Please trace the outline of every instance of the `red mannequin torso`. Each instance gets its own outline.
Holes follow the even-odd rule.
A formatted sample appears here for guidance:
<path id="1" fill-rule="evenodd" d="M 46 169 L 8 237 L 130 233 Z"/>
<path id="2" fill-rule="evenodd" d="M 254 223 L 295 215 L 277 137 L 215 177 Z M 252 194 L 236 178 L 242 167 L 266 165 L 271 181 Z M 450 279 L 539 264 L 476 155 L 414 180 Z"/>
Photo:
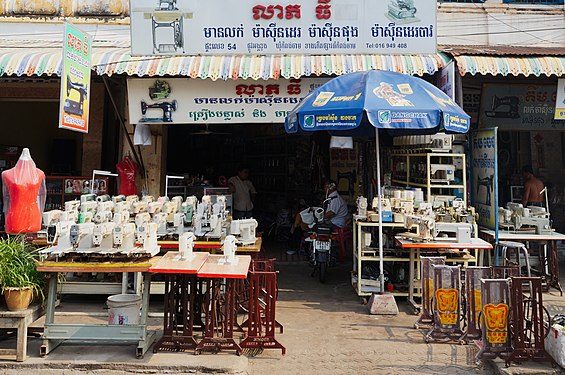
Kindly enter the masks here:
<path id="1" fill-rule="evenodd" d="M 38 195 L 45 179 L 45 174 L 40 169 L 36 168 L 34 175 L 27 174 L 24 179 L 18 172 L 18 165 L 15 167 L 6 171 L 2 172 L 2 181 L 8 194 L 9 200 L 9 206 L 7 210 L 5 222 L 5 229 L 7 233 L 37 232 L 41 229 L 42 214 L 41 209 L 38 203 Z"/>

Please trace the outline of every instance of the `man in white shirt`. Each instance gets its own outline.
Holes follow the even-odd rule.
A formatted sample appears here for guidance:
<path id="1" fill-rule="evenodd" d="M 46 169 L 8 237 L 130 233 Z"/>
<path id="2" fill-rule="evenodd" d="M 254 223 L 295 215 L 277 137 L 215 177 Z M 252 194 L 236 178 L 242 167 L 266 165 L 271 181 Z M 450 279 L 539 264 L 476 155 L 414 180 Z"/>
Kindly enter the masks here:
<path id="1" fill-rule="evenodd" d="M 337 184 L 333 181 L 327 181 L 324 186 L 324 190 L 326 194 L 326 199 L 324 209 L 325 209 L 324 220 L 329 223 L 336 227 L 341 228 L 345 226 L 348 214 L 348 210 L 347 203 L 343 199 L 337 192 Z"/>
<path id="2" fill-rule="evenodd" d="M 231 177 L 228 181 L 228 185 L 230 189 L 230 192 L 233 196 L 233 219 L 238 219 L 251 218 L 253 215 L 253 202 L 257 193 L 252 183 L 249 179 L 249 170 L 246 168 L 240 168 L 236 176 Z"/>

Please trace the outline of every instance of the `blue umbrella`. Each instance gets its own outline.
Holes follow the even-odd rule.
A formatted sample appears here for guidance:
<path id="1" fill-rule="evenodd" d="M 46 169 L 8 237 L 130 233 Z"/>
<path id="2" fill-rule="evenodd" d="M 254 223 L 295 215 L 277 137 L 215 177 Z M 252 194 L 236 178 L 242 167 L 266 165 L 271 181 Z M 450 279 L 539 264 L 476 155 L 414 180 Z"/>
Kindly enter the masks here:
<path id="1" fill-rule="evenodd" d="M 420 78 L 390 71 L 372 70 L 361 72 L 355 72 L 336 77 L 321 86 L 304 98 L 285 118 L 285 129 L 287 133 L 300 133 L 324 130 L 333 134 L 338 132 L 343 135 L 367 135 L 375 132 L 376 143 L 378 197 L 382 196 L 380 176 L 379 135 L 378 129 L 384 129 L 393 134 L 429 134 L 441 131 L 456 133 L 467 133 L 471 118 L 446 94 L 430 83 Z M 381 204 L 379 199 L 379 245 L 381 290 L 384 290 L 382 230 Z"/>

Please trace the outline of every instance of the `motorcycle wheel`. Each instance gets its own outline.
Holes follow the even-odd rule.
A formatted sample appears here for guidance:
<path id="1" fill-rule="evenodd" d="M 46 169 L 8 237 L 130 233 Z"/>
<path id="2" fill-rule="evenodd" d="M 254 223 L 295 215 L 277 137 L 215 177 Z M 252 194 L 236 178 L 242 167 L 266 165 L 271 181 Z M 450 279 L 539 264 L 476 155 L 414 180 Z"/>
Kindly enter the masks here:
<path id="1" fill-rule="evenodd" d="M 320 262 L 319 265 L 319 279 L 321 283 L 325 283 L 326 278 L 326 274 L 328 263 L 326 262 Z"/>

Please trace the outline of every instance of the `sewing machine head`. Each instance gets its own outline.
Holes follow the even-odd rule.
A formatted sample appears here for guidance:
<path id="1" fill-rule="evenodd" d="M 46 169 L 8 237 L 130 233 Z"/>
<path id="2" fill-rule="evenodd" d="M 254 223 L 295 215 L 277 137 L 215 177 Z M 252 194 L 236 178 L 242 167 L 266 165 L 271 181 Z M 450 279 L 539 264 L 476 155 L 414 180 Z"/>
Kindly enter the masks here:
<path id="1" fill-rule="evenodd" d="M 111 199 L 114 204 L 116 204 L 120 202 L 125 202 L 126 200 L 126 196 L 121 194 L 119 195 L 112 196 L 112 198 Z"/>
<path id="2" fill-rule="evenodd" d="M 49 210 L 51 211 L 47 211 L 43 212 L 42 217 L 43 226 L 47 228 L 51 225 L 54 225 L 62 220 L 63 211 L 59 210 Z"/>
<path id="3" fill-rule="evenodd" d="M 65 211 L 68 212 L 74 211 L 78 212 L 78 210 L 80 206 L 80 201 L 78 200 L 72 200 L 70 201 L 66 201 L 65 204 Z"/>
<path id="4" fill-rule="evenodd" d="M 131 203 L 139 201 L 139 196 L 135 195 L 129 195 L 126 197 L 126 201 L 128 202 L 132 202 Z"/>
<path id="5" fill-rule="evenodd" d="M 103 194 L 105 195 L 100 195 L 96 197 L 96 201 L 100 203 L 101 202 L 105 202 L 112 201 L 112 198 L 107 194 Z"/>
<path id="6" fill-rule="evenodd" d="M 177 207 L 176 211 L 180 211 L 182 203 L 183 203 L 183 198 L 180 196 L 175 196 L 169 200 L 177 205 Z"/>
<path id="7" fill-rule="evenodd" d="M 204 195 L 201 200 L 202 204 L 207 205 L 211 205 L 212 203 L 211 196 L 209 195 Z"/>
<path id="8" fill-rule="evenodd" d="M 137 214 L 147 212 L 148 204 L 147 202 L 143 201 L 133 202 L 132 208 L 131 210 L 133 214 Z"/>
<path id="9" fill-rule="evenodd" d="M 227 235 L 229 236 L 226 236 L 223 242 L 223 251 L 225 262 L 226 263 L 232 263 L 236 260 L 235 256 L 237 247 L 236 243 L 237 241 L 236 237 L 232 235 Z"/>
<path id="10" fill-rule="evenodd" d="M 151 217 L 149 213 L 145 212 L 137 214 L 136 213 L 135 219 L 135 223 L 136 227 L 142 226 L 145 224 L 150 222 L 151 221 Z"/>
<path id="11" fill-rule="evenodd" d="M 81 202 L 80 207 L 80 212 L 83 213 L 90 212 L 94 213 L 96 211 L 98 204 L 97 202 L 93 200 L 94 201 L 87 201 Z"/>
<path id="12" fill-rule="evenodd" d="M 107 211 L 108 211 L 112 212 L 114 208 L 114 203 L 110 200 L 106 201 L 98 202 L 97 209 L 96 207 L 96 212 Z"/>
<path id="13" fill-rule="evenodd" d="M 99 211 L 94 214 L 93 219 L 92 219 L 95 224 L 99 224 L 109 222 L 111 221 L 113 216 L 111 211 Z"/>
<path id="14" fill-rule="evenodd" d="M 89 222 L 87 223 L 73 224 L 70 228 L 70 233 L 69 235 L 71 244 L 74 249 L 79 248 L 81 240 L 91 235 L 94 227 L 94 223 Z"/>
<path id="15" fill-rule="evenodd" d="M 151 214 L 157 214 L 162 212 L 163 206 L 163 202 L 157 202 L 152 202 L 148 203 L 147 213 L 148 212 Z"/>
<path id="16" fill-rule="evenodd" d="M 179 244 L 180 260 L 191 260 L 193 256 L 193 250 L 195 238 L 194 233 L 190 232 L 187 232 L 179 235 Z"/>
<path id="17" fill-rule="evenodd" d="M 150 195 L 144 195 L 141 200 L 142 202 L 146 202 L 147 204 L 155 201 L 154 197 Z"/>
<path id="18" fill-rule="evenodd" d="M 134 247 L 135 237 L 134 239 L 136 228 L 134 223 L 123 223 L 125 224 L 118 225 L 118 224 L 114 227 L 112 231 L 113 243 L 114 248 L 124 247 L 129 249 Z"/>
<path id="19" fill-rule="evenodd" d="M 102 222 L 104 223 L 95 224 L 93 228 L 92 243 L 93 247 L 98 247 L 102 245 L 104 240 L 109 237 L 112 233 L 115 226 L 115 222 Z M 110 244 L 107 245 L 110 247 Z"/>
<path id="20" fill-rule="evenodd" d="M 456 223 L 436 222 L 433 236 L 434 240 L 438 241 L 445 240 L 452 242 L 463 243 L 470 243 L 473 236 L 474 228 L 473 224 L 465 223 Z"/>
<path id="21" fill-rule="evenodd" d="M 81 204 L 85 202 L 92 202 L 90 201 L 96 202 L 96 195 L 94 194 L 83 194 L 82 196 L 81 194 L 80 200 Z"/>
<path id="22" fill-rule="evenodd" d="M 238 241 L 244 244 L 254 244 L 256 240 L 256 229 L 258 225 L 257 221 L 254 219 L 241 219 L 239 220 L 232 220 L 230 227 L 230 234 L 237 237 Z"/>

